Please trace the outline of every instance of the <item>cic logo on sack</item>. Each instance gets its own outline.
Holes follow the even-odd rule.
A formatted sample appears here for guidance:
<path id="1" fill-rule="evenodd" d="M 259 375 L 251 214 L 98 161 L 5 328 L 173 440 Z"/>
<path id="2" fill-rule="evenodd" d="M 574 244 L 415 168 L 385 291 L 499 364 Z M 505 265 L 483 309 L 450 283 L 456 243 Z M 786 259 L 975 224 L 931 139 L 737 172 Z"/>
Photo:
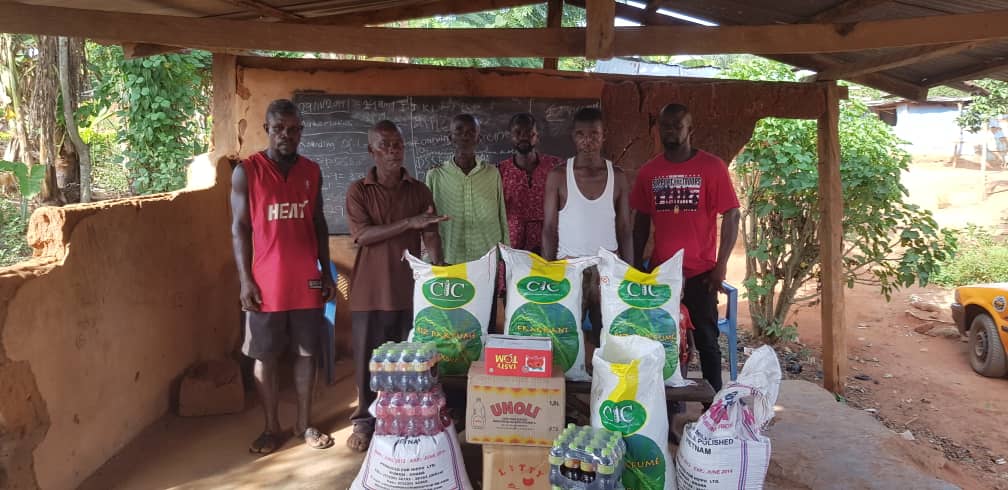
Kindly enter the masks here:
<path id="1" fill-rule="evenodd" d="M 626 435 L 630 435 L 640 430 L 647 420 L 647 411 L 641 404 L 633 400 L 625 400 L 617 402 L 606 400 L 601 405 L 599 411 L 601 420 L 603 425 L 606 429 Z"/>
<path id="2" fill-rule="evenodd" d="M 671 289 L 670 285 L 646 284 L 627 280 L 623 280 L 618 289 L 618 297 L 626 304 L 632 307 L 644 309 L 658 308 L 668 302 L 671 298 Z"/>
<path id="3" fill-rule="evenodd" d="M 422 295 L 433 305 L 442 309 L 454 309 L 462 307 L 469 303 L 475 297 L 475 289 L 472 283 L 464 279 L 458 278 L 435 278 L 429 280 L 422 285 Z"/>
<path id="4" fill-rule="evenodd" d="M 529 276 L 520 280 L 517 285 L 517 289 L 520 295 L 530 302 L 542 304 L 555 303 L 565 298 L 569 293 L 571 289 L 570 283 L 566 278 L 559 282 L 546 277 L 536 276 Z"/>

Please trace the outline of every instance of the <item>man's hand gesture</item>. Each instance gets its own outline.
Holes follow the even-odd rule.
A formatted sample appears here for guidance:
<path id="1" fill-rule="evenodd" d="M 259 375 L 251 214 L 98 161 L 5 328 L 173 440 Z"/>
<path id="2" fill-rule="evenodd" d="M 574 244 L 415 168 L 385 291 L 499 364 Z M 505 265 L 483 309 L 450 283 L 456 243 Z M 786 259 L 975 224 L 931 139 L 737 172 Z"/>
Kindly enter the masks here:
<path id="1" fill-rule="evenodd" d="M 407 220 L 408 228 L 416 230 L 422 230 L 433 224 L 439 223 L 450 219 L 447 215 L 435 215 L 433 206 L 429 206 L 425 212 L 409 218 Z"/>

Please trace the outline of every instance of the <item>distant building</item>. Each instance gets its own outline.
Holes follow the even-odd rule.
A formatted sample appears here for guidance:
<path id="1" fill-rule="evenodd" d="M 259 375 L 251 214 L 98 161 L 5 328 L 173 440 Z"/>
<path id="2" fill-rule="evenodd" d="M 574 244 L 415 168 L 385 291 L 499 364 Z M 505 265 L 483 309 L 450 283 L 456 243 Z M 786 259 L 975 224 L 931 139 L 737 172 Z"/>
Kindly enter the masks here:
<path id="1" fill-rule="evenodd" d="M 685 77 L 718 78 L 722 69 L 712 66 L 691 67 L 675 64 L 668 64 L 650 61 L 638 58 L 613 58 L 608 60 L 598 61 L 594 71 L 600 73 L 606 73 L 632 75 Z"/>
<path id="2" fill-rule="evenodd" d="M 983 132 L 971 133 L 960 128 L 956 121 L 962 109 L 971 102 L 969 97 L 935 97 L 923 102 L 911 101 L 902 99 L 868 102 L 868 107 L 893 128 L 896 135 L 907 142 L 905 149 L 915 156 L 921 157 L 942 158 L 951 161 L 955 155 L 979 162 L 984 138 Z M 1008 143 L 1002 128 L 1008 129 L 1008 118 L 1003 117 L 991 121 L 991 137 L 987 138 L 989 155 L 988 163 L 1001 165 L 1008 150 Z"/>

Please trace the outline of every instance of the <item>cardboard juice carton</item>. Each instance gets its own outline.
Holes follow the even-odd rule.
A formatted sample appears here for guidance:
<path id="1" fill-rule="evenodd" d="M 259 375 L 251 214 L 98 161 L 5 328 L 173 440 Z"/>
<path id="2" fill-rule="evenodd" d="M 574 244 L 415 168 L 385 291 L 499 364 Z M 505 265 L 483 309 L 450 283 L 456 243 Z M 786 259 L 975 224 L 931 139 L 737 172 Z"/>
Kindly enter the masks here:
<path id="1" fill-rule="evenodd" d="M 553 361 L 551 340 L 546 337 L 536 337 L 488 334 L 484 350 L 484 355 L 486 374 L 498 376 L 514 376 L 547 378 L 552 376 Z"/>

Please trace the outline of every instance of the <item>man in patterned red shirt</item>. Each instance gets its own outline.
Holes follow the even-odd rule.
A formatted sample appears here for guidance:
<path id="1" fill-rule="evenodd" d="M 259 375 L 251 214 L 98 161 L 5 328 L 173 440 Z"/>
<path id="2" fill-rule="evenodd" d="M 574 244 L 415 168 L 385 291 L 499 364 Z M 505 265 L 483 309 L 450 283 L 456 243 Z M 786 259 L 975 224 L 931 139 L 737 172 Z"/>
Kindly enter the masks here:
<path id="1" fill-rule="evenodd" d="M 544 208 L 545 182 L 550 170 L 562 162 L 561 158 L 541 153 L 536 148 L 539 137 L 536 121 L 533 115 L 528 113 L 518 113 L 511 118 L 509 128 L 514 151 L 511 157 L 500 162 L 499 166 L 502 182 L 510 238 L 512 247 L 533 252 L 541 255 Z"/>

